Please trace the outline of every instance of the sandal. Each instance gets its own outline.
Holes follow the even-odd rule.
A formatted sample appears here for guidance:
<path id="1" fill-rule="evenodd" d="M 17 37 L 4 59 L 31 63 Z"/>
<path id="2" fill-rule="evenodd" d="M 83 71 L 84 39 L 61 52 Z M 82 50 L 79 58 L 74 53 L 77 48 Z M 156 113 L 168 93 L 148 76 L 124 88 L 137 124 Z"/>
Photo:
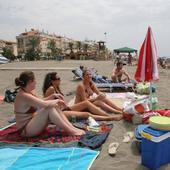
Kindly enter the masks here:
<path id="1" fill-rule="evenodd" d="M 119 143 L 118 142 L 114 142 L 110 144 L 108 150 L 109 155 L 115 155 L 117 152 L 118 146 L 119 148 Z"/>
<path id="2" fill-rule="evenodd" d="M 123 141 L 124 143 L 128 143 L 132 140 L 134 136 L 134 132 L 128 131 L 130 132 L 126 132 L 126 134 L 124 136 Z"/>

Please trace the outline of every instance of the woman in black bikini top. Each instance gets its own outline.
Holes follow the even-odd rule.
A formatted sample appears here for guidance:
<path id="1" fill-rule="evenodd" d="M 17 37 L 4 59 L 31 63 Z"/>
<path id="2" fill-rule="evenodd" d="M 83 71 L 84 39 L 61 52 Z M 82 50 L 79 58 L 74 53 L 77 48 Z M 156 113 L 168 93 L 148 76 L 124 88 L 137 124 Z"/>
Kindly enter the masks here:
<path id="1" fill-rule="evenodd" d="M 72 119 L 72 117 L 83 119 L 81 118 L 86 119 L 90 116 L 97 120 L 115 120 L 115 117 L 113 116 L 108 115 L 103 111 L 94 105 L 87 101 L 83 101 L 72 105 L 73 106 L 67 107 L 62 110 L 65 115 L 68 119 Z M 59 93 L 60 95 L 63 94 L 61 91 L 59 86 L 61 81 L 59 77 L 56 72 L 51 72 L 46 75 L 44 80 L 43 91 L 44 96 L 47 97 L 52 94 L 57 93 L 57 94 Z M 90 89 L 88 90 L 87 88 L 87 92 L 90 96 Z M 91 91 L 92 93 L 92 90 Z"/>

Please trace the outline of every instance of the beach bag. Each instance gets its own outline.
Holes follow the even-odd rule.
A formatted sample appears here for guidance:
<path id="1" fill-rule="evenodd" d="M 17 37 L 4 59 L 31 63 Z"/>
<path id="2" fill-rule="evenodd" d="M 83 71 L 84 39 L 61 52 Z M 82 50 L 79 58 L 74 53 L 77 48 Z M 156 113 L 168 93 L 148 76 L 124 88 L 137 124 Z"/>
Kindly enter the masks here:
<path id="1" fill-rule="evenodd" d="M 138 94 L 150 94 L 150 83 L 138 83 L 136 86 L 136 90 Z M 156 88 L 153 84 L 151 88 L 152 89 L 152 93 L 156 92 Z"/>
<path id="2" fill-rule="evenodd" d="M 127 113 L 134 115 L 134 114 L 143 113 L 146 111 L 149 111 L 148 102 L 148 100 L 141 100 L 143 101 L 135 102 L 137 103 L 133 102 L 124 108 L 124 111 Z"/>
<path id="3" fill-rule="evenodd" d="M 16 98 L 17 90 L 19 89 L 14 89 L 16 90 L 12 91 L 8 89 L 5 91 L 5 94 L 4 101 L 9 103 L 14 102 L 15 98 Z"/>
<path id="4" fill-rule="evenodd" d="M 135 115 L 142 114 L 147 111 L 149 111 L 148 103 L 148 99 L 143 99 L 143 100 L 135 102 L 133 102 L 128 105 L 124 107 L 124 111 L 125 113 L 123 115 L 125 120 L 132 122 L 134 114 Z"/>

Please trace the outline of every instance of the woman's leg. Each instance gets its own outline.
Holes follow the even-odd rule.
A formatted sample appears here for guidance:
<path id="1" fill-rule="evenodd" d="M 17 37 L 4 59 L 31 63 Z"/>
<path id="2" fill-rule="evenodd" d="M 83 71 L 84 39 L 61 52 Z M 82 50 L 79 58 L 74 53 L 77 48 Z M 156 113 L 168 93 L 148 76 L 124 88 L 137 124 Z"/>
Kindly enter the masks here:
<path id="1" fill-rule="evenodd" d="M 86 118 L 86 119 L 90 116 L 94 118 L 96 120 L 110 121 L 115 120 L 119 120 L 123 118 L 120 116 L 115 115 L 103 116 L 92 114 L 88 112 L 71 111 L 65 111 L 63 112 L 68 119 L 72 117 L 72 116 L 76 116 L 78 118 Z"/>
<path id="2" fill-rule="evenodd" d="M 121 114 L 122 112 L 113 108 L 107 104 L 100 100 L 95 100 L 97 101 L 93 102 L 95 105 L 106 111 L 113 113 Z"/>
<path id="3" fill-rule="evenodd" d="M 74 127 L 67 119 L 64 114 L 59 112 L 54 108 L 50 108 L 46 109 L 40 109 L 42 110 L 38 112 L 27 125 L 25 131 L 26 129 L 26 134 L 24 134 L 28 137 L 31 137 L 39 135 L 45 128 L 48 124 L 50 122 L 54 123 L 57 126 L 61 128 L 70 135 L 80 135 L 84 134 L 84 131 L 81 130 Z"/>
<path id="4" fill-rule="evenodd" d="M 110 121 L 115 120 L 117 121 L 121 120 L 123 117 L 123 115 L 119 115 L 121 114 L 117 115 L 103 116 L 91 114 L 88 115 L 92 117 L 96 120 Z"/>
<path id="5" fill-rule="evenodd" d="M 102 110 L 98 107 L 96 106 L 92 103 L 86 100 L 87 101 L 79 102 L 81 103 L 77 103 L 69 108 L 71 108 L 71 110 L 78 111 L 88 110 L 89 112 L 96 115 L 105 116 L 109 116 L 111 115 Z"/>
<path id="6" fill-rule="evenodd" d="M 113 101 L 106 97 L 106 98 L 103 99 L 102 101 L 103 101 L 108 105 L 113 108 L 119 111 L 121 111 L 122 114 L 122 109 L 119 107 L 115 105 Z"/>
<path id="7" fill-rule="evenodd" d="M 64 114 L 68 119 L 72 117 L 73 116 L 77 117 L 78 118 L 86 118 L 87 119 L 88 118 L 90 113 L 88 112 L 74 111 L 63 111 Z"/>

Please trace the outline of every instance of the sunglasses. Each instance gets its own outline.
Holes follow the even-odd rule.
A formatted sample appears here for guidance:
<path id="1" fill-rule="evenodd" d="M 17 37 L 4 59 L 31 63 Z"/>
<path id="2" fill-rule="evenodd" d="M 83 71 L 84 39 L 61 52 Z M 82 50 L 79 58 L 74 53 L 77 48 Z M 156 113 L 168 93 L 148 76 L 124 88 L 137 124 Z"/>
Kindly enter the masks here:
<path id="1" fill-rule="evenodd" d="M 61 80 L 61 78 L 59 77 L 54 77 L 50 79 L 54 81 L 57 80 Z"/>
<path id="2" fill-rule="evenodd" d="M 61 80 L 60 77 L 56 77 L 55 80 Z"/>

